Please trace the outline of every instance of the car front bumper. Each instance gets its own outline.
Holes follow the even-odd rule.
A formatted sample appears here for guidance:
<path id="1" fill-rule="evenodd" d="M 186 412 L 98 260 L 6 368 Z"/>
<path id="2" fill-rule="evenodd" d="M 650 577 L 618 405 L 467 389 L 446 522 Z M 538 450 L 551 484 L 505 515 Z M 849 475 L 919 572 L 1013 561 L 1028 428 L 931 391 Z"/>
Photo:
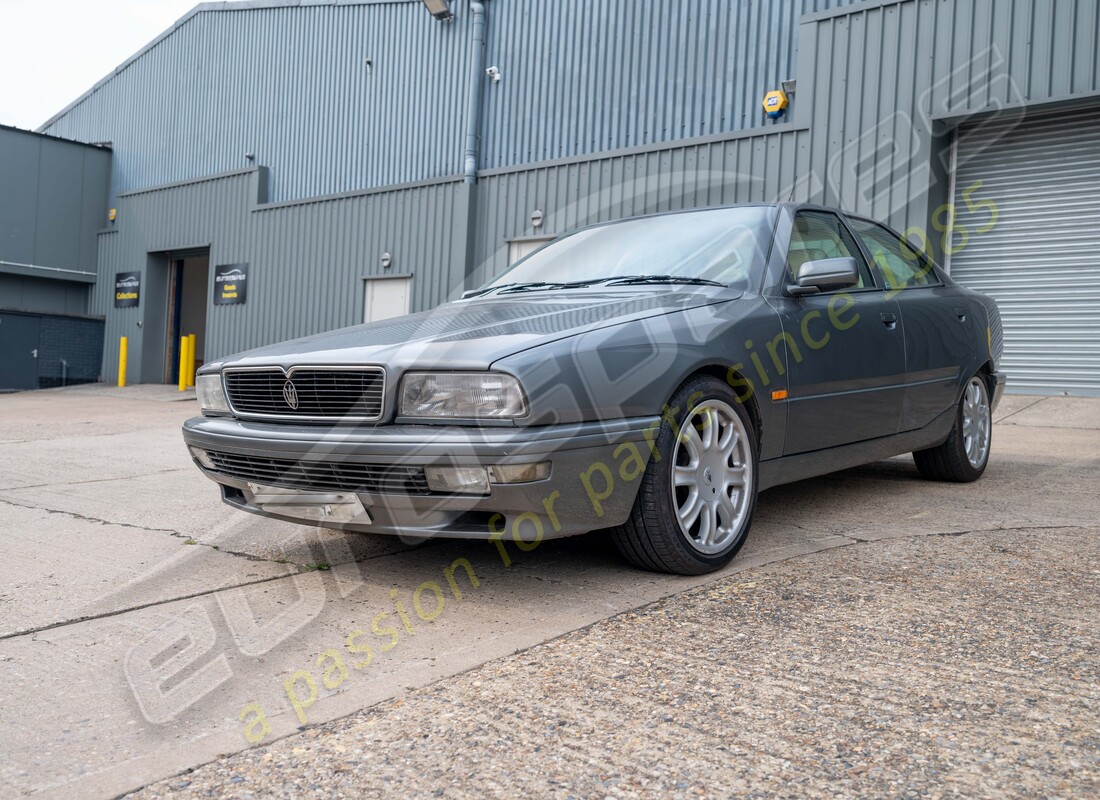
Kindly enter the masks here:
<path id="1" fill-rule="evenodd" d="M 272 518 L 355 531 L 400 535 L 413 538 L 438 537 L 474 539 L 511 538 L 521 543 L 563 537 L 620 524 L 628 517 L 660 423 L 659 416 L 538 427 L 476 428 L 441 425 L 389 425 L 374 427 L 319 427 L 258 423 L 218 417 L 197 417 L 184 423 L 183 436 L 199 469 L 220 486 L 223 500 L 235 508 Z M 526 483 L 492 484 L 487 495 L 348 490 L 318 482 L 314 486 L 267 472 L 265 479 L 210 468 L 209 453 L 233 455 L 238 461 L 273 459 L 306 465 L 314 475 L 328 464 L 377 468 L 482 467 L 550 462 L 550 477 Z M 357 496 L 366 514 L 347 519 L 331 503 L 337 493 Z M 283 506 L 262 501 L 271 499 L 266 487 L 299 489 L 301 496 Z M 207 466 L 198 456 L 207 454 Z"/>

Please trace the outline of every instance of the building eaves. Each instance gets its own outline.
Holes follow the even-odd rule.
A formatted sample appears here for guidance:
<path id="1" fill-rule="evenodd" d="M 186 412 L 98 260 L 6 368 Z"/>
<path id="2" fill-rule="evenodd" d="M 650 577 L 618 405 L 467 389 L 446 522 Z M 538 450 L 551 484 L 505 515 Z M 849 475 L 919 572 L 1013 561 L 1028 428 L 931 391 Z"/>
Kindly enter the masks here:
<path id="1" fill-rule="evenodd" d="M 40 131 L 34 131 L 3 124 L 0 124 L 0 130 L 8 131 L 29 136 L 47 139 L 94 149 L 99 150 L 111 151 L 111 147 L 109 143 L 88 143 L 44 133 Z"/>

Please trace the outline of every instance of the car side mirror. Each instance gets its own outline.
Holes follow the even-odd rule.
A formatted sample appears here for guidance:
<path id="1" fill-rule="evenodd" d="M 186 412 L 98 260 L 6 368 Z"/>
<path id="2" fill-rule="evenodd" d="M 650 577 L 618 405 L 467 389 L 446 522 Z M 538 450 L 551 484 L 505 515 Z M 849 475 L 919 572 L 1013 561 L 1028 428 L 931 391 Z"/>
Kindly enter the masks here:
<path id="1" fill-rule="evenodd" d="M 801 296 L 830 290 L 855 286 L 859 281 L 859 273 L 856 260 L 852 256 L 806 261 L 798 268 L 794 284 L 787 287 L 788 292 L 793 296 Z"/>

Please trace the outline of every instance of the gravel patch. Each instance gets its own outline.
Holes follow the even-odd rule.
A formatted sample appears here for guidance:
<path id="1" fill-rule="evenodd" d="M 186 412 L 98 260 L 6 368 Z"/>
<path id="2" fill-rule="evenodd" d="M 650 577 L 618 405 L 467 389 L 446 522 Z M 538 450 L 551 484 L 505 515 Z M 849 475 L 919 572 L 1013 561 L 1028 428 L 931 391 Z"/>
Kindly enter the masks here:
<path id="1" fill-rule="evenodd" d="M 129 795 L 136 798 L 344 798 L 401 795 L 449 798 L 539 796 L 585 797 L 814 796 L 882 797 L 1082 797 L 1100 792 L 1100 528 L 986 532 L 863 543 L 744 572 L 611 619 L 340 720 L 234 755 Z"/>

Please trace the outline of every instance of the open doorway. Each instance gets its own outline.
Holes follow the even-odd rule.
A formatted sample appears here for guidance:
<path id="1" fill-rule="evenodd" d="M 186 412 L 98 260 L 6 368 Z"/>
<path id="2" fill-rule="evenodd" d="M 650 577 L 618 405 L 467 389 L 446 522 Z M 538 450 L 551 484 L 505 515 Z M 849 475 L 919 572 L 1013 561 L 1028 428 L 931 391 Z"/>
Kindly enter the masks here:
<path id="1" fill-rule="evenodd" d="M 178 383 L 179 375 L 180 340 L 183 335 L 195 334 L 195 368 L 201 367 L 205 360 L 205 340 L 206 322 L 209 299 L 209 283 L 210 265 L 209 250 L 168 253 L 168 298 L 164 369 L 162 378 L 166 384 Z"/>

